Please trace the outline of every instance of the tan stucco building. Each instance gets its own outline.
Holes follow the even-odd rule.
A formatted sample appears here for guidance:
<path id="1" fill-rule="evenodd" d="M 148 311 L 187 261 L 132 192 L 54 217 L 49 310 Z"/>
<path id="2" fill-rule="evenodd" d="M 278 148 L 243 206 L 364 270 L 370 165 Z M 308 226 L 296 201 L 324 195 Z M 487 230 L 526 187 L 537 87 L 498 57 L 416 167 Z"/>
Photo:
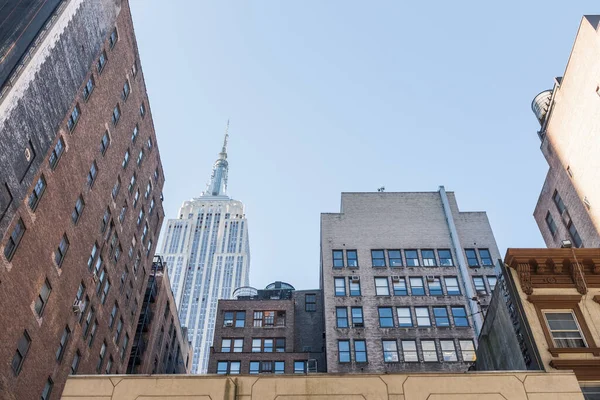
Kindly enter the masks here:
<path id="1" fill-rule="evenodd" d="M 548 373 L 530 372 L 437 374 L 337 375 L 332 374 L 264 376 L 219 376 L 213 375 L 193 376 L 78 376 L 69 378 L 61 399 L 66 400 L 169 400 L 275 400 L 323 400 L 327 399 L 346 400 L 503 400 L 584 400 L 575 376 L 569 372 Z"/>

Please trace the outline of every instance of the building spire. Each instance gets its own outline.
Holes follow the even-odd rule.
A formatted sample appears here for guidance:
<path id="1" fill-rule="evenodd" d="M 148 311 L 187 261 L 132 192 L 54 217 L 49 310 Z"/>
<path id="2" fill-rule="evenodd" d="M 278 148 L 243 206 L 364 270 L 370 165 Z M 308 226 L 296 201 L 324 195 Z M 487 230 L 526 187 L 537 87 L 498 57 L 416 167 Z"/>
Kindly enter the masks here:
<path id="1" fill-rule="evenodd" d="M 227 180 L 228 172 L 227 151 L 227 147 L 229 136 L 228 129 L 229 131 L 229 121 L 228 119 L 225 131 L 223 146 L 218 158 L 213 165 L 213 169 L 209 183 L 206 189 L 202 194 L 202 196 L 227 196 Z"/>

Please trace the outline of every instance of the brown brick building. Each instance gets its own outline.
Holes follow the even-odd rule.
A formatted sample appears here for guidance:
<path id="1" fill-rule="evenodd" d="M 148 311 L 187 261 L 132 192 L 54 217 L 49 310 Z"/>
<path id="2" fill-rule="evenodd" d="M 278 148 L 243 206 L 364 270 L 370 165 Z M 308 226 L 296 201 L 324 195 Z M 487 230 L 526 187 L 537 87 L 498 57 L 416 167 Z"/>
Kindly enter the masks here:
<path id="1" fill-rule="evenodd" d="M 321 290 L 296 291 L 291 285 L 281 282 L 276 282 L 259 291 L 252 288 L 241 288 L 236 291 L 237 300 L 219 300 L 215 325 L 215 333 L 209 359 L 208 373 L 227 374 L 254 374 L 265 373 L 284 374 L 314 372 L 326 372 L 323 334 L 324 324 Z"/>
<path id="2" fill-rule="evenodd" d="M 152 271 L 152 259 L 164 215 L 161 198 L 164 179 L 128 2 L 111 0 L 72 0 L 59 2 L 30 2 L 25 11 L 11 0 L 6 5 L 29 16 L 44 15 L 43 4 L 55 4 L 36 31 L 22 33 L 35 38 L 22 45 L 20 61 L 1 84 L 0 99 L 0 302 L 0 399 L 59 399 L 68 374 L 125 373 L 149 276 Z M 9 38 L 1 36 L 3 47 Z"/>

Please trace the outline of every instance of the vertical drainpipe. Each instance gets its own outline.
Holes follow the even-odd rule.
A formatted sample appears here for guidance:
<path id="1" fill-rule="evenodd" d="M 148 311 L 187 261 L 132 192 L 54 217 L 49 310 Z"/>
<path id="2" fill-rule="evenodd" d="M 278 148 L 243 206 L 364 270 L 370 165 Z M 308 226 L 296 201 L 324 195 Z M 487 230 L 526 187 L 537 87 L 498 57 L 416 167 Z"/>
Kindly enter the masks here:
<path id="1" fill-rule="evenodd" d="M 470 277 L 468 267 L 466 263 L 458 233 L 455 225 L 448 198 L 444 186 L 440 186 L 439 191 L 442 203 L 452 242 L 458 263 L 458 272 L 463 283 L 468 301 L 471 316 L 474 322 L 476 336 L 478 339 L 483 323 L 482 315 L 480 312 L 478 303 L 472 299 L 477 297 L 469 278 Z"/>

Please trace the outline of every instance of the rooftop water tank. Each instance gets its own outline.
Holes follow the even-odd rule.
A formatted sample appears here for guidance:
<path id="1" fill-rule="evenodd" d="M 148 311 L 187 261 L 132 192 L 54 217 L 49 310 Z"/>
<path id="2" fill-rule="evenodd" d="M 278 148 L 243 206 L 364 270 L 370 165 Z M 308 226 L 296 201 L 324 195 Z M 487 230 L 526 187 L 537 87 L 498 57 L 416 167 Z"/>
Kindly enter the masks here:
<path id="1" fill-rule="evenodd" d="M 295 290 L 295 288 L 291 285 L 287 283 L 281 281 L 277 281 L 270 284 L 265 287 L 265 290 L 282 289 L 286 289 Z"/>
<path id="2" fill-rule="evenodd" d="M 537 118 L 540 125 L 543 125 L 545 119 L 548 112 L 553 91 L 551 90 L 545 90 L 537 95 L 533 100 L 531 106 L 533 111 Z"/>
<path id="3" fill-rule="evenodd" d="M 253 287 L 248 286 L 244 286 L 242 287 L 238 287 L 238 288 L 234 290 L 233 295 L 234 298 L 238 299 L 241 297 L 253 297 L 257 295 L 258 291 Z"/>

